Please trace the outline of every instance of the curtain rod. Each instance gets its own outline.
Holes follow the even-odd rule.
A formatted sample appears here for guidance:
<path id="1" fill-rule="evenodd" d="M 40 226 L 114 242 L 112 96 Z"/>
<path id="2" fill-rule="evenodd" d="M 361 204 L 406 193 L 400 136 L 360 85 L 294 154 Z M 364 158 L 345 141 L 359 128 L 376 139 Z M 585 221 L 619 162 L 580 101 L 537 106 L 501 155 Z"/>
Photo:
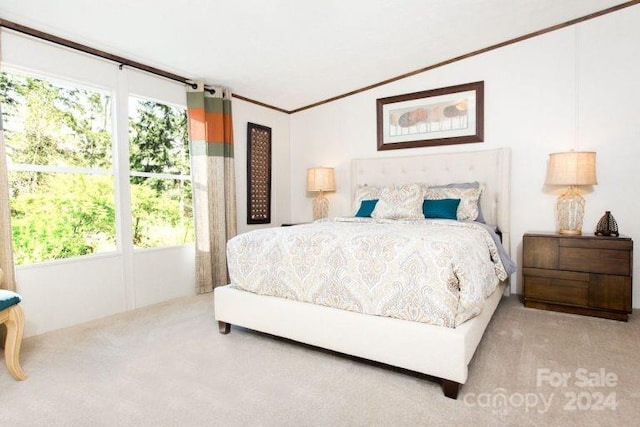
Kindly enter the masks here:
<path id="1" fill-rule="evenodd" d="M 190 86 L 195 90 L 198 85 L 191 80 L 179 75 L 150 66 L 116 55 L 47 33 L 4 19 L 0 19 L 0 27 L 2 27 L 60 45 L 92 55 L 118 63 L 121 70 L 125 65 L 134 68 L 173 80 Z M 215 89 L 205 86 L 205 90 L 213 94 Z"/>

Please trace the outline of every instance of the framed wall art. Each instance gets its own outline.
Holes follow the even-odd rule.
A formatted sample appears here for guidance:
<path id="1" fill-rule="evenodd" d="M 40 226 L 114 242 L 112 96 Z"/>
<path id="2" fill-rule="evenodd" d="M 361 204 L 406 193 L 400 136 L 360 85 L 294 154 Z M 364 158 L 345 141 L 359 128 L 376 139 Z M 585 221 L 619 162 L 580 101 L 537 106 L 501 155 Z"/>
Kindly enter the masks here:
<path id="1" fill-rule="evenodd" d="M 376 99 L 377 115 L 377 149 L 384 150 L 479 142 L 483 142 L 484 100 L 484 81 L 470 83 L 401 95 Z"/>
<path id="2" fill-rule="evenodd" d="M 248 123 L 247 128 L 247 224 L 267 224 L 271 222 L 270 216 L 271 208 L 271 128 L 253 123 Z"/>

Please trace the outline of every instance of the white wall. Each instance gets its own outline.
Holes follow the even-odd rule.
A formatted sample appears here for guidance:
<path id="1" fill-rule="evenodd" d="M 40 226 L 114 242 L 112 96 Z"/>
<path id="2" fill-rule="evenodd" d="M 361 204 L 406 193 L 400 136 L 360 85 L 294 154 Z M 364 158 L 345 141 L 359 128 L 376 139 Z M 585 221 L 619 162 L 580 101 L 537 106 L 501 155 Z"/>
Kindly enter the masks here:
<path id="1" fill-rule="evenodd" d="M 16 278 L 26 319 L 25 336 L 30 336 L 175 298 L 195 294 L 195 251 L 193 245 L 154 249 L 134 250 L 132 245 L 121 244 L 117 252 L 16 267 Z M 130 69 L 119 70 L 117 64 L 2 30 L 2 65 L 11 69 L 31 72 L 57 79 L 63 78 L 106 89 L 124 99 L 115 113 L 126 121 L 128 93 L 178 105 L 187 105 L 184 85 Z M 289 221 L 290 216 L 289 167 L 289 115 L 235 99 L 233 103 L 238 204 L 238 230 L 243 232 L 260 226 L 246 226 L 246 123 L 252 122 L 272 127 L 273 153 L 272 226 Z M 128 160 L 128 138 L 126 126 L 114 129 L 118 147 L 115 153 L 120 163 Z M 121 225 L 118 237 L 121 242 L 130 242 L 131 218 L 119 215 L 117 221 Z M 128 195 L 117 198 L 117 204 L 128 204 Z M 128 176 L 119 178 L 121 188 L 128 186 Z"/>
<path id="2" fill-rule="evenodd" d="M 128 278 L 126 259 L 121 252 L 88 256 L 16 267 L 16 278 L 25 314 L 25 336 L 35 335 L 170 299 L 195 294 L 195 257 L 193 244 L 177 247 L 136 251 L 131 259 L 132 273 Z"/>
<path id="3" fill-rule="evenodd" d="M 640 203 L 637 194 L 640 182 L 637 166 L 640 160 L 640 124 L 638 120 L 640 91 L 640 7 L 631 7 L 605 16 L 473 57 L 352 96 L 291 115 L 291 221 L 307 221 L 311 219 L 311 197 L 304 189 L 305 168 L 320 165 L 335 167 L 338 191 L 330 195 L 330 215 L 350 215 L 350 160 L 362 157 L 391 156 L 510 147 L 512 154 L 511 230 L 512 234 L 511 254 L 520 263 L 522 235 L 527 231 L 555 230 L 554 191 L 544 187 L 548 153 L 572 149 L 597 151 L 598 184 L 587 196 L 583 232 L 592 233 L 598 220 L 606 210 L 611 210 L 622 232 L 640 243 Z M 485 137 L 482 143 L 376 152 L 376 120 L 375 99 L 469 82 L 485 81 Z M 636 285 L 633 297 L 634 307 L 640 307 L 640 286 Z M 520 293 L 520 271 L 511 289 Z M 639 250 L 633 260 L 640 267 Z M 639 284 L 637 272 L 634 281 Z"/>

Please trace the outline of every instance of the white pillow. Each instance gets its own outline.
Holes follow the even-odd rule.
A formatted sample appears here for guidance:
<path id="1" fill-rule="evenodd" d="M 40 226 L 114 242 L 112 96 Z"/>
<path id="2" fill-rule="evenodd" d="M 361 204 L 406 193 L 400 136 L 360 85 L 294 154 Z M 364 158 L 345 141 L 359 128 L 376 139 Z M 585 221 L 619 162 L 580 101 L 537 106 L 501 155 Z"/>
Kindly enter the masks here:
<path id="1" fill-rule="evenodd" d="M 465 188 L 452 187 L 448 188 L 427 188 L 424 194 L 424 199 L 432 200 L 451 199 L 460 199 L 460 203 L 457 210 L 457 220 L 462 221 L 474 221 L 478 218 L 479 210 L 479 200 L 482 190 L 481 188 Z"/>
<path id="2" fill-rule="evenodd" d="M 383 187 L 379 187 L 378 198 L 379 200 L 371 216 L 377 219 L 405 219 L 424 218 L 422 209 L 423 199 L 423 189 L 419 183 L 407 185 Z"/>

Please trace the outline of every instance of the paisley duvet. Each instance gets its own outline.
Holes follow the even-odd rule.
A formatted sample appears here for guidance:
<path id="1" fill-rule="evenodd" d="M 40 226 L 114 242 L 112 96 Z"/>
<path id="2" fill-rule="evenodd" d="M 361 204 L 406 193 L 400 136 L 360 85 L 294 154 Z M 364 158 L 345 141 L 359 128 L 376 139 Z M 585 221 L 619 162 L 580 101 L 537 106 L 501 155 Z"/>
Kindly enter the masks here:
<path id="1" fill-rule="evenodd" d="M 364 220 L 353 218 L 345 218 L 289 227 L 261 229 L 236 236 L 228 242 L 227 251 L 229 273 L 232 286 L 246 291 L 369 314 L 450 327 L 454 327 L 480 313 L 485 300 L 508 275 L 499 255 L 497 244 L 487 230 L 478 223 L 444 220 Z"/>

